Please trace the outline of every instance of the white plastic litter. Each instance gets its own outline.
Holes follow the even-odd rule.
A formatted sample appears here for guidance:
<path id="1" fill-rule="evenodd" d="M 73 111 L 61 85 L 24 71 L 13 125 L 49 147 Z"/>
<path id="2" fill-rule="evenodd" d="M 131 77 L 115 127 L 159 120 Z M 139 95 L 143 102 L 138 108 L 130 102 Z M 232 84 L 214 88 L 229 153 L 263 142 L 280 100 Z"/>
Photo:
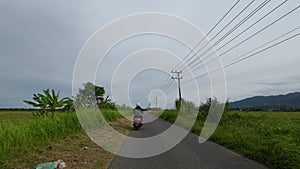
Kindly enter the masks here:
<path id="1" fill-rule="evenodd" d="M 54 161 L 54 164 L 56 168 L 65 168 L 66 167 L 66 163 L 62 160 L 56 160 L 58 161 Z"/>
<path id="2" fill-rule="evenodd" d="M 55 169 L 64 168 L 66 167 L 66 163 L 62 160 L 57 160 L 57 161 L 45 163 L 39 164 L 37 165 L 36 169 Z"/>

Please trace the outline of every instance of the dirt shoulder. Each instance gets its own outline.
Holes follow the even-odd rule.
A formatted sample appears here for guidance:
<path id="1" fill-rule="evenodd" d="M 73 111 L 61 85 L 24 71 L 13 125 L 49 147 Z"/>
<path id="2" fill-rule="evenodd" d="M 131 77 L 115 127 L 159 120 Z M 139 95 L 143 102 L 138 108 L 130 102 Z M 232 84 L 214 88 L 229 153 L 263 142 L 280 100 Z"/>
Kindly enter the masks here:
<path id="1" fill-rule="evenodd" d="M 11 160 L 4 163 L 5 168 L 30 169 L 35 168 L 36 165 L 40 163 L 44 163 L 58 160 L 59 159 L 65 161 L 67 166 L 66 169 L 100 169 L 106 169 L 109 165 L 111 161 L 114 157 L 114 155 L 104 150 L 93 142 L 92 143 L 91 139 L 83 132 L 77 134 L 68 136 L 64 139 L 55 141 L 48 145 L 31 150 Z M 126 119 L 121 119 L 117 121 L 110 123 L 112 127 L 123 134 L 128 135 L 131 129 L 131 122 Z"/>

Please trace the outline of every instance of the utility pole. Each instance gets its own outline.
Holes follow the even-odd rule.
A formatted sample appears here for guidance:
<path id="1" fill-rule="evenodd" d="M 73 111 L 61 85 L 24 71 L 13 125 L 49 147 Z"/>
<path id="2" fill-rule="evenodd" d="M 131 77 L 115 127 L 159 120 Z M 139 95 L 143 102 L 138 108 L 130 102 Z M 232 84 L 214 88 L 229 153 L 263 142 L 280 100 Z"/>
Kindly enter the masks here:
<path id="1" fill-rule="evenodd" d="M 183 77 L 179 75 L 183 72 L 181 71 L 173 71 L 171 72 L 177 74 L 177 76 L 176 77 L 172 77 L 172 79 L 177 79 L 178 81 L 179 96 L 179 100 L 180 102 L 182 97 L 181 96 L 181 92 L 180 81 Z"/>
<path id="2" fill-rule="evenodd" d="M 157 110 L 158 106 L 158 97 L 157 96 L 152 99 L 155 100 L 155 107 Z"/>

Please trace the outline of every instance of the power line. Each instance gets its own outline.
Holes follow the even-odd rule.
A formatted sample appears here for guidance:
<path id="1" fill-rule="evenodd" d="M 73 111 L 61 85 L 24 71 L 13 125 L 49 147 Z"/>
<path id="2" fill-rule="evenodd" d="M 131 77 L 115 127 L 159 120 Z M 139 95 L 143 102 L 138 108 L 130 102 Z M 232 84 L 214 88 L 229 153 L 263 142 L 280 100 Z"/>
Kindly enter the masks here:
<path id="1" fill-rule="evenodd" d="M 296 31 L 296 30 L 300 29 L 300 25 L 299 27 L 297 27 L 281 35 L 274 39 L 267 42 L 252 50 L 240 56 L 241 57 L 245 56 L 261 48 L 270 44 L 283 37 L 291 33 Z M 237 59 L 239 58 L 239 57 L 237 58 L 232 60 L 228 62 L 228 63 L 232 62 Z"/>
<path id="2" fill-rule="evenodd" d="M 216 52 L 222 49 L 223 48 L 240 36 L 249 30 L 254 26 L 257 25 L 257 24 L 279 8 L 280 7 L 285 4 L 288 0 L 285 0 L 270 11 L 262 17 L 248 27 L 242 31 L 237 35 L 231 39 L 223 45 L 217 49 L 216 48 Z M 201 63 L 201 61 L 200 61 L 191 67 L 189 68 L 193 70 L 191 71 L 194 71 L 203 67 L 203 65 L 201 65 L 197 67 L 196 66 Z M 215 53 L 215 52 L 214 52 L 209 55 L 203 58 L 202 61 L 203 62 L 204 61 Z M 218 57 L 217 55 L 216 57 L 213 57 L 215 58 L 205 63 L 205 65 L 219 58 Z M 223 56 L 224 55 L 220 55 L 219 57 Z"/>
<path id="3" fill-rule="evenodd" d="M 210 30 L 205 36 L 206 37 L 204 37 L 199 41 L 194 48 L 194 50 L 210 35 L 220 23 L 224 20 L 226 16 L 228 16 L 229 13 L 237 6 L 240 1 L 241 0 L 237 0 L 233 5 L 221 18 Z M 166 86 L 170 85 L 169 83 L 171 79 L 172 78 L 167 78 L 165 82 L 164 82 L 162 86 Z M 183 59 L 183 62 L 193 51 L 192 49 Z M 177 69 L 178 65 L 179 67 L 181 63 L 179 62 L 175 67 L 174 69 Z"/>
<path id="4" fill-rule="evenodd" d="M 254 53 L 247 56 L 246 55 L 250 53 L 248 52 L 240 56 L 232 62 L 228 64 L 227 64 L 221 68 L 215 70 L 209 73 L 207 73 L 200 75 L 196 77 L 182 82 L 182 83 L 186 83 L 190 81 L 198 79 L 202 77 L 204 77 L 208 75 L 219 71 L 229 67 L 240 62 L 256 55 L 270 49 L 279 45 L 300 35 L 300 33 L 298 33 L 285 39 L 272 45 L 262 49 Z M 272 40 L 272 42 L 276 39 L 281 38 L 279 37 Z M 299 29 L 299 27 L 295 29 L 293 30 Z M 267 44 L 265 44 L 261 46 L 265 46 Z M 281 37 L 283 36 L 282 34 Z M 245 56 L 247 57 L 242 57 Z"/>
<path id="5" fill-rule="evenodd" d="M 245 17 L 229 31 L 222 37 L 216 42 L 215 42 L 213 46 L 215 46 L 219 44 L 221 42 L 233 32 L 237 29 L 243 24 L 247 21 L 258 12 L 270 2 L 270 0 L 266 0 L 263 2 L 256 8 Z"/>
<path id="6" fill-rule="evenodd" d="M 196 58 L 187 66 L 191 66 L 192 67 L 188 67 L 191 69 L 196 66 L 200 63 L 204 61 L 202 60 L 204 59 L 200 60 L 200 57 L 202 57 L 207 53 L 213 49 L 214 47 L 220 43 L 236 30 L 240 27 L 251 18 L 264 7 L 271 1 L 269 0 L 265 0 L 245 17 L 238 23 L 226 33 L 212 45 L 202 53 L 198 55 L 200 56 Z M 187 68 L 186 66 L 185 68 Z"/>
<path id="7" fill-rule="evenodd" d="M 254 37 L 268 28 L 284 18 L 298 9 L 299 9 L 300 5 L 299 5 L 293 9 L 282 16 L 271 23 L 264 27 L 260 30 L 257 32 L 253 34 L 249 37 L 239 43 L 235 45 L 231 48 L 221 54 L 222 55 L 223 55 L 231 51 L 242 44 Z"/>
<path id="8" fill-rule="evenodd" d="M 300 35 L 300 33 L 298 33 L 294 35 L 279 42 L 275 44 L 261 50 L 257 52 L 255 52 L 255 53 L 243 58 L 241 58 L 231 63 L 226 65 L 224 68 L 226 68 L 232 65 L 242 61 L 251 57 L 255 55 L 265 51 L 278 45 L 287 41 L 296 37 Z"/>
<path id="9" fill-rule="evenodd" d="M 214 71 L 210 73 L 213 73 L 222 70 L 225 68 L 229 67 L 242 61 L 258 54 L 276 46 L 298 36 L 299 36 L 300 32 L 292 36 L 272 45 L 267 47 L 252 54 L 249 54 L 260 48 L 274 42 L 292 31 L 289 32 L 284 34 L 268 42 L 261 46 L 250 51 L 243 55 L 242 55 L 232 62 L 227 64 L 223 67 Z M 232 47 L 221 54 L 220 56 L 222 56 L 226 54 L 259 34 L 268 28 L 284 18 L 292 13 L 297 10 L 300 6 L 299 4 L 298 6 L 288 12 L 269 24 L 250 36 Z M 255 25 L 269 15 L 276 10 L 281 6 L 287 2 L 287 0 L 285 0 L 254 23 L 245 29 L 232 39 L 216 50 L 219 50 L 225 46 L 230 43 L 242 34 L 244 33 Z M 189 61 L 200 51 L 205 47 L 217 36 L 225 29 L 230 25 L 230 23 L 242 13 L 244 9 L 251 5 L 253 2 L 251 1 L 247 6 L 220 31 L 203 47 L 195 53 L 195 51 L 194 54 L 188 61 Z M 243 20 L 239 22 L 242 23 L 249 19 L 248 16 L 251 17 L 266 4 L 270 2 L 268 1 L 264 1 L 259 8 L 255 8 L 259 10 L 256 10 L 252 11 L 247 17 L 243 19 Z M 238 24 L 228 32 L 220 39 L 216 42 L 214 44 L 218 44 L 228 36 L 234 31 L 241 25 Z M 208 73 L 206 73 L 189 80 L 182 82 L 185 83 L 192 80 L 200 78 L 204 76 L 208 75 Z M 173 81 L 171 81 L 167 87 L 169 88 L 172 85 Z M 193 61 L 192 63 L 188 64 L 188 66 L 194 63 Z M 210 56 L 205 57 L 205 59 L 207 58 L 212 55 L 208 55 Z M 218 57 L 217 57 L 212 60 L 218 59 Z M 297 27 L 294 31 L 298 29 Z M 209 63 L 212 61 L 210 59 Z M 194 51 L 189 52 L 191 53 Z"/>
<path id="10" fill-rule="evenodd" d="M 173 83 L 175 81 L 172 81 L 172 76 L 169 80 L 169 82 L 166 87 L 165 90 L 168 90 Z"/>
<path id="11" fill-rule="evenodd" d="M 238 0 L 226 13 L 213 27 L 201 40 L 194 49 L 195 49 L 209 36 L 214 30 L 228 15 L 236 6 L 240 1 L 241 0 Z M 183 60 L 185 60 L 191 53 L 191 52 L 186 56 L 185 56 Z M 186 61 L 187 62 L 196 55 L 194 51 L 194 55 L 191 58 Z M 177 69 L 177 66 L 180 66 L 181 68 L 180 63 L 173 69 Z M 224 27 L 221 29 L 225 29 Z M 218 33 L 220 33 L 219 31 Z M 198 53 L 197 51 L 196 53 Z"/>
<path id="12" fill-rule="evenodd" d="M 166 94 L 169 94 L 172 90 L 172 89 L 176 87 L 176 83 L 174 83 L 174 84 L 171 88 L 171 84 L 170 86 L 167 90 L 166 88 Z"/>
<path id="13" fill-rule="evenodd" d="M 169 75 L 163 84 L 161 88 L 163 89 L 167 89 L 166 88 L 172 79 L 172 77 L 173 76 Z"/>
<path id="14" fill-rule="evenodd" d="M 257 24 L 272 13 L 278 9 L 287 2 L 289 1 L 287 0 L 284 1 L 278 5 L 262 17 L 254 23 L 250 25 L 250 26 L 245 29 L 240 33 L 233 38 L 229 41 L 219 48 L 216 50 L 218 51 L 228 44 L 234 40 L 238 37 L 240 36 L 251 28 Z"/>
<path id="15" fill-rule="evenodd" d="M 258 47 L 250 51 L 243 55 L 241 56 L 244 56 L 248 54 L 253 52 L 258 49 L 272 43 L 273 42 L 291 33 L 299 29 L 300 27 L 297 27 L 293 29 L 292 30 L 287 32 L 288 33 L 285 33 L 278 37 Z M 212 62 L 217 59 L 219 58 L 217 57 L 214 58 L 204 64 L 206 65 Z M 196 68 L 198 69 L 202 68 L 200 67 Z M 196 70 L 195 68 L 194 70 Z M 202 66 L 203 68 L 203 65 Z"/>
<path id="16" fill-rule="evenodd" d="M 246 6 L 232 19 L 215 35 L 203 46 L 195 53 L 197 54 L 193 54 L 193 55 L 187 62 L 191 60 L 194 57 L 208 45 L 221 33 L 233 22 L 249 7 L 251 6 L 251 4 L 256 0 L 252 0 L 251 2 L 246 5 L 248 6 Z"/>

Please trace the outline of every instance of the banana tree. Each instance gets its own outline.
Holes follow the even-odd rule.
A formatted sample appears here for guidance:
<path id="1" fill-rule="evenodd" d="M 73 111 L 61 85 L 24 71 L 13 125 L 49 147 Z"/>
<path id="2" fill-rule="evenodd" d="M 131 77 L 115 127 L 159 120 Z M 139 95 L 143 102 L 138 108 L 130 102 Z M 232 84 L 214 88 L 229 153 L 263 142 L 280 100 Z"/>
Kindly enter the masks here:
<path id="1" fill-rule="evenodd" d="M 71 112 L 75 111 L 74 100 L 73 96 L 72 98 L 69 97 L 65 99 L 65 104 L 63 108 L 64 111 L 68 111 Z"/>
<path id="2" fill-rule="evenodd" d="M 53 115 L 54 115 L 54 113 L 57 108 L 61 108 L 67 104 L 69 98 L 65 97 L 67 98 L 59 99 L 60 92 L 55 93 L 55 92 L 52 88 L 51 94 L 48 88 L 47 90 L 43 90 L 43 91 L 46 96 L 48 103 L 48 108 Z"/>
<path id="3" fill-rule="evenodd" d="M 42 115 L 47 114 L 47 110 L 51 110 L 50 111 L 54 116 L 54 113 L 57 108 L 61 108 L 67 105 L 68 104 L 70 104 L 70 98 L 67 97 L 62 99 L 59 99 L 59 94 L 61 93 L 57 92 L 57 93 L 52 89 L 51 94 L 49 89 L 45 90 L 43 90 L 44 94 L 33 94 L 33 101 L 24 100 L 24 102 L 33 106 L 34 107 L 39 107 L 40 109 L 40 114 Z"/>
<path id="4" fill-rule="evenodd" d="M 41 94 L 33 94 L 33 100 L 36 102 L 26 100 L 22 100 L 26 103 L 33 106 L 34 107 L 39 107 L 40 109 L 40 114 L 43 115 L 46 113 L 47 113 L 48 104 L 48 100 L 46 96 Z"/>

